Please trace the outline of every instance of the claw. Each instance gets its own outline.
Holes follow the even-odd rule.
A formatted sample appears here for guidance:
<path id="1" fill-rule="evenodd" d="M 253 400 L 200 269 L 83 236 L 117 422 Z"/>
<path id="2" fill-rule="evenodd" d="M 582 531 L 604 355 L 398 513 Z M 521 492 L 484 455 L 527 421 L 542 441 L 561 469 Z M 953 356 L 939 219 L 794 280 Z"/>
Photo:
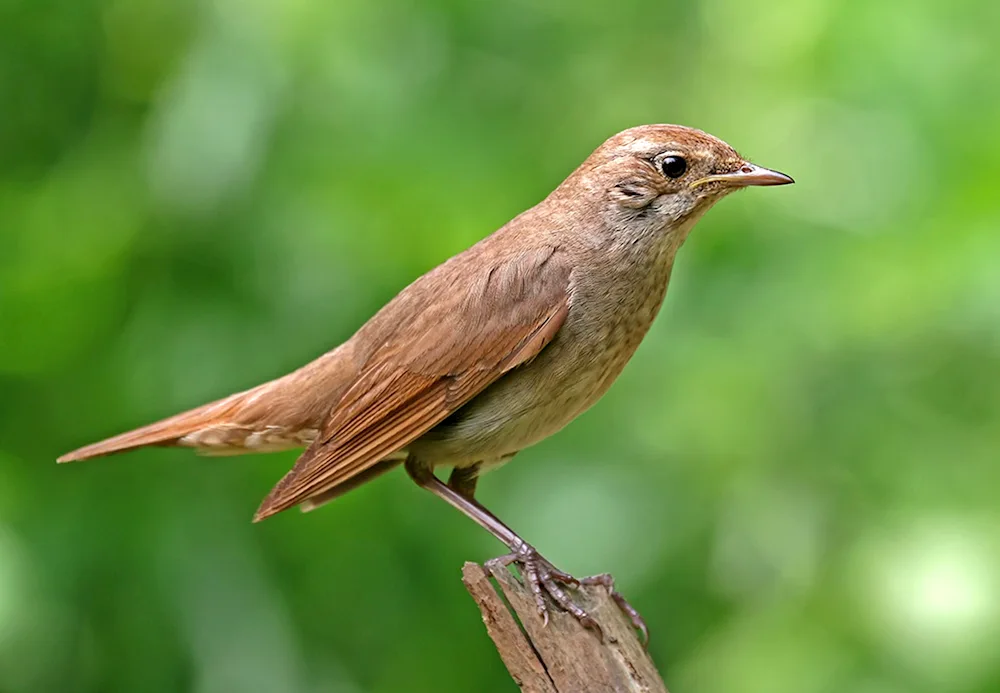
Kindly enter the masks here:
<path id="1" fill-rule="evenodd" d="M 603 573 L 598 575 L 587 577 L 579 581 L 581 585 L 600 585 L 605 587 L 609 594 L 619 607 L 629 618 L 634 628 L 641 633 L 644 648 L 648 650 L 649 640 L 650 638 L 648 628 L 644 620 L 637 610 L 618 592 L 614 588 L 614 579 L 609 573 Z"/>
<path id="2" fill-rule="evenodd" d="M 507 567 L 513 563 L 518 564 L 523 580 L 530 588 L 535 599 L 536 607 L 545 628 L 549 621 L 549 610 L 543 594 L 547 594 L 558 607 L 574 616 L 582 626 L 594 631 L 603 643 L 604 637 L 602 628 L 589 614 L 574 602 L 560 585 L 576 588 L 581 586 L 598 585 L 605 587 L 618 606 L 629 618 L 634 628 L 642 633 L 644 647 L 648 648 L 649 636 L 647 627 L 641 616 L 614 588 L 614 580 L 610 574 L 604 574 L 578 579 L 554 566 L 528 544 L 520 544 L 512 553 L 487 561 L 487 567 Z"/>

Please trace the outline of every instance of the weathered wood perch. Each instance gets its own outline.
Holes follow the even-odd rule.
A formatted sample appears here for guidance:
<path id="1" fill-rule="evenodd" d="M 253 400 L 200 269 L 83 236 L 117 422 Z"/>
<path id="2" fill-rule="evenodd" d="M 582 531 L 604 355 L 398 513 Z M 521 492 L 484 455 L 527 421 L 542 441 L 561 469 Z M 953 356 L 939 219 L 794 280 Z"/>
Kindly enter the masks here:
<path id="1" fill-rule="evenodd" d="M 508 569 L 489 569 L 470 561 L 463 568 L 463 582 L 480 609 L 486 628 L 511 676 L 524 693 L 668 693 L 654 665 L 628 620 L 603 588 L 598 586 L 584 587 L 576 591 L 579 604 L 597 620 L 604 632 L 604 644 L 594 632 L 583 628 L 574 617 L 552 607 L 548 625 L 544 626 L 536 611 L 532 593 Z M 490 575 L 501 588 L 499 593 L 491 581 Z"/>

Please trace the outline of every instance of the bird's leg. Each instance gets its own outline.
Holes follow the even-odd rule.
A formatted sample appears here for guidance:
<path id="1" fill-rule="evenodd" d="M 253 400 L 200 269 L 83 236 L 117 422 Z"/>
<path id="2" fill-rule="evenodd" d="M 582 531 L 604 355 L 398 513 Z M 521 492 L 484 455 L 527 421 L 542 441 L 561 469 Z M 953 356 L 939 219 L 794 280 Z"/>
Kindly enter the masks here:
<path id="1" fill-rule="evenodd" d="M 453 472 L 447 485 L 434 475 L 432 469 L 412 456 L 405 463 L 406 472 L 420 486 L 446 501 L 492 534 L 509 548 L 512 553 L 486 562 L 492 566 L 507 566 L 516 562 L 534 596 L 538 613 L 547 625 L 548 619 L 548 607 L 544 597 L 546 593 L 561 608 L 574 616 L 583 626 L 595 630 L 603 641 L 603 633 L 596 621 L 573 601 L 563 588 L 597 584 L 604 587 L 648 643 L 648 630 L 641 616 L 614 588 L 613 580 L 608 573 L 579 580 L 558 569 L 474 498 L 475 480 L 465 479 L 466 474 Z"/>
<path id="2" fill-rule="evenodd" d="M 447 485 L 452 489 L 470 501 L 474 499 L 474 495 L 479 475 L 481 464 L 478 463 L 473 465 L 465 467 L 455 467 L 450 474 Z"/>

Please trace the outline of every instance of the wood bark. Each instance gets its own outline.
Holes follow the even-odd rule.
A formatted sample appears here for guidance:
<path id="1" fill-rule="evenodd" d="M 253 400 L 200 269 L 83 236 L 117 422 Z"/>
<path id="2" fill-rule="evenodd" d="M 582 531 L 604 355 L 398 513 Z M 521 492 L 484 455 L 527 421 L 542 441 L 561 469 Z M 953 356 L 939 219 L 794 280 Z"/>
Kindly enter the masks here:
<path id="1" fill-rule="evenodd" d="M 508 570 L 500 568 L 490 569 L 470 561 L 463 568 L 463 582 L 479 608 L 488 634 L 512 677 L 523 693 L 668 693 L 652 661 L 628 619 L 602 586 L 581 587 L 573 592 L 577 603 L 595 618 L 603 630 L 603 643 L 596 632 L 585 628 L 573 617 L 550 603 L 549 623 L 546 627 L 538 614 L 531 590 Z"/>

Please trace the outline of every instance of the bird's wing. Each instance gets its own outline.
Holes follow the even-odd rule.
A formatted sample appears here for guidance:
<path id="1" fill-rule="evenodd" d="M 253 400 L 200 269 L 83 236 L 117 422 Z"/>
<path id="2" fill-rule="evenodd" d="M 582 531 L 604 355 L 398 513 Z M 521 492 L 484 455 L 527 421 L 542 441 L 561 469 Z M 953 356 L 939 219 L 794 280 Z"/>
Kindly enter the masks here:
<path id="1" fill-rule="evenodd" d="M 360 330 L 356 338 L 369 341 L 374 347 L 355 379 L 333 409 L 320 435 L 265 499 L 255 515 L 256 522 L 351 480 L 439 423 L 504 374 L 535 357 L 554 337 L 565 320 L 569 306 L 570 265 L 554 247 L 543 247 L 519 253 L 502 255 L 485 252 L 470 256 L 460 256 L 433 271 L 404 291 Z"/>

